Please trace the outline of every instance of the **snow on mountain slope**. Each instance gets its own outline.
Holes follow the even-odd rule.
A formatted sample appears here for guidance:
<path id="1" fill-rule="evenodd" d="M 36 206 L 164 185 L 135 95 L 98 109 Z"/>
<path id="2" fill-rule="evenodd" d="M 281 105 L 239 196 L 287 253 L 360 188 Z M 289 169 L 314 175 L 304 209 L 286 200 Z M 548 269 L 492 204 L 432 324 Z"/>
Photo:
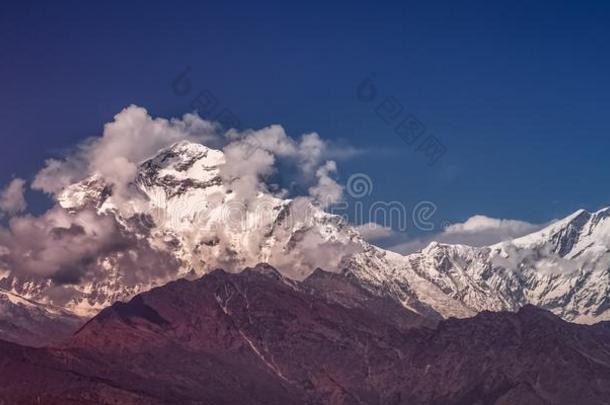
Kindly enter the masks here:
<path id="1" fill-rule="evenodd" d="M 60 308 L 35 303 L 8 291 L 0 289 L 0 339 L 11 341 L 30 346 L 41 346 L 57 342 L 69 336 L 80 327 L 84 320 L 79 318 Z"/>
<path id="2" fill-rule="evenodd" d="M 445 317 L 468 317 L 482 311 L 515 311 L 527 304 L 532 304 L 549 310 L 569 321 L 584 323 L 592 323 L 610 319 L 610 207 L 592 214 L 581 210 L 539 231 L 517 239 L 482 248 L 459 245 L 450 245 L 433 242 L 420 252 L 402 256 L 373 247 L 346 260 L 347 266 L 363 284 L 370 286 L 380 294 L 390 295 L 407 307 L 422 313 L 438 312 Z"/>
<path id="3" fill-rule="evenodd" d="M 430 280 L 448 295 L 476 312 L 487 310 L 516 310 L 526 304 L 532 304 L 548 309 L 570 321 L 589 323 L 610 319 L 610 238 L 609 209 L 604 209 L 592 214 L 581 210 L 539 231 L 517 239 L 481 248 L 433 243 L 420 252 L 406 257 L 413 265 L 413 270 Z"/>
<path id="4" fill-rule="evenodd" d="M 91 315 L 101 308 L 177 278 L 199 276 L 217 268 L 237 271 L 266 261 L 290 278 L 303 280 L 317 268 L 341 273 L 356 280 L 372 293 L 393 298 L 407 308 L 432 317 L 468 317 L 484 310 L 516 310 L 529 302 L 546 308 L 568 320 L 587 323 L 610 318 L 610 279 L 609 275 L 610 209 L 591 214 L 582 210 L 537 232 L 522 238 L 483 248 L 433 243 L 420 252 L 404 256 L 378 248 L 364 241 L 356 231 L 339 217 L 325 212 L 306 198 L 287 199 L 266 190 L 258 190 L 254 196 L 244 199 L 236 190 L 237 179 L 223 173 L 225 153 L 183 140 L 140 164 L 135 182 L 130 186 L 139 197 L 125 201 L 101 176 L 93 176 L 65 188 L 58 198 L 59 205 L 72 212 L 90 209 L 115 218 L 124 232 L 148 249 L 141 258 L 163 252 L 168 271 L 159 275 L 140 274 L 134 278 L 120 265 L 122 254 L 138 255 L 137 251 L 114 253 L 98 259 L 103 270 L 71 287 L 73 292 L 65 307 L 82 315 Z M 1 286 L 33 300 L 47 303 L 51 285 L 10 276 L 0 281 Z"/>

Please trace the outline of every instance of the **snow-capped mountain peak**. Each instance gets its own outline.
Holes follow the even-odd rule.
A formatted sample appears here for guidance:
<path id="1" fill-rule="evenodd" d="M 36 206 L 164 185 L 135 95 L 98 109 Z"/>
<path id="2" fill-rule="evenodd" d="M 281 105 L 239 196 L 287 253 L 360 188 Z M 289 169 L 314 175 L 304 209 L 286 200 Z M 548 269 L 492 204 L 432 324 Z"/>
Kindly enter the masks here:
<path id="1" fill-rule="evenodd" d="M 197 143 L 186 141 L 181 141 L 166 149 L 161 151 L 154 157 L 142 163 L 139 173 L 139 179 L 143 180 L 173 178 L 177 180 L 185 180 L 189 179 L 198 182 L 204 182 L 212 180 L 219 175 L 219 167 L 225 163 L 224 155 L 221 151 L 209 148 L 203 145 Z"/>
<path id="2" fill-rule="evenodd" d="M 152 254 L 156 251 L 172 256 L 177 266 L 164 277 L 146 276 L 145 271 L 120 267 L 122 252 L 115 252 L 97 259 L 102 270 L 96 272 L 94 278 L 73 287 L 78 291 L 65 307 L 84 315 L 92 313 L 120 299 L 127 299 L 137 293 L 179 277 L 200 276 L 216 268 L 239 271 L 248 266 L 252 267 L 261 262 L 269 262 L 291 278 L 304 279 L 317 267 L 338 271 L 338 266 L 344 256 L 363 249 L 365 242 L 338 217 L 326 213 L 306 198 L 287 199 L 274 195 L 263 187 L 246 199 L 234 191 L 234 177 L 227 179 L 222 173 L 225 157 L 223 152 L 190 141 L 182 141 L 162 150 L 140 164 L 134 180 L 129 186 L 133 198 L 126 200 L 120 195 L 116 195 L 113 185 L 100 176 L 94 175 L 65 188 L 58 197 L 58 204 L 72 213 L 93 209 L 103 216 L 114 218 L 123 235 L 129 239 L 131 244 L 145 245 Z M 23 295 L 34 300 L 44 300 L 47 288 L 36 283 L 12 279 L 10 283 Z M 129 254 L 138 255 L 136 249 Z"/>
<path id="3" fill-rule="evenodd" d="M 555 221 L 543 229 L 528 235 L 513 240 L 508 243 L 523 248 L 538 248 L 544 246 L 548 246 L 551 252 L 563 256 L 567 255 L 574 247 L 580 237 L 584 229 L 593 215 L 584 209 L 580 209 L 572 214 L 560 220 Z"/>

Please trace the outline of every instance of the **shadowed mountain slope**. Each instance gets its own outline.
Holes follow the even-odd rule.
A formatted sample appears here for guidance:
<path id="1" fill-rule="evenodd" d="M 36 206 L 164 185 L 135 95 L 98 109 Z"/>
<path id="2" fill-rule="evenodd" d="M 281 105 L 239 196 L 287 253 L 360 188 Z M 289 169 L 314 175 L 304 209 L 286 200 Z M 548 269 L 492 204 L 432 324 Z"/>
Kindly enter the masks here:
<path id="1" fill-rule="evenodd" d="M 1 344 L 0 397 L 7 403 L 103 403 L 142 404 L 159 403 L 202 404 L 429 404 L 604 404 L 610 397 L 610 329 L 605 322 L 594 326 L 570 324 L 543 310 L 528 305 L 516 313 L 482 313 L 470 319 L 450 319 L 435 324 L 366 292 L 343 277 L 316 272 L 301 284 L 284 277 L 268 265 L 261 265 L 234 275 L 218 269 L 196 281 L 178 280 L 135 297 L 128 303 L 114 303 L 82 327 L 64 346 L 45 349 L 33 349 L 5 343 Z"/>

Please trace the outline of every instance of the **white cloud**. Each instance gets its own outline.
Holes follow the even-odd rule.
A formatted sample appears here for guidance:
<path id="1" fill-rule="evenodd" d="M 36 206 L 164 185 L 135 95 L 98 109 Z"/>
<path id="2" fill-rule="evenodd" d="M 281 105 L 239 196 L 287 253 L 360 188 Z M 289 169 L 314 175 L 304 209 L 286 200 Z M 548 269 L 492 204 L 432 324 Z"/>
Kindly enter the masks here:
<path id="1" fill-rule="evenodd" d="M 475 234 L 483 232 L 491 232 L 500 237 L 512 238 L 516 235 L 523 235 L 532 232 L 538 228 L 538 226 L 530 223 L 518 220 L 502 219 L 493 218 L 482 215 L 475 215 L 466 220 L 464 223 L 450 224 L 445 230 L 445 234 Z"/>
<path id="2" fill-rule="evenodd" d="M 81 278 L 93 275 L 97 272 L 107 272 L 103 261 L 112 255 L 117 270 L 123 274 L 122 280 L 126 285 L 143 281 L 176 270 L 178 266 L 168 254 L 151 248 L 146 242 L 124 232 L 113 216 L 101 215 L 90 210 L 85 210 L 71 214 L 57 205 L 42 215 L 37 217 L 30 215 L 11 218 L 7 228 L 0 228 L 0 263 L 10 269 L 17 275 L 34 275 L 52 279 L 59 284 L 78 282 Z"/>
<path id="3" fill-rule="evenodd" d="M 443 232 L 428 237 L 415 239 L 404 242 L 391 247 L 390 250 L 405 254 L 419 250 L 423 248 L 433 241 L 451 244 L 461 244 L 473 246 L 485 246 L 526 235 L 541 229 L 548 224 L 534 224 L 518 220 L 492 218 L 482 215 L 476 215 L 469 218 L 464 222 L 449 225 Z"/>
<path id="4" fill-rule="evenodd" d="M 0 211 L 4 212 L 10 215 L 13 215 L 25 211 L 27 204 L 24 195 L 25 180 L 18 178 L 14 178 L 9 185 L 0 192 Z"/>
<path id="5" fill-rule="evenodd" d="M 368 241 L 373 241 L 381 239 L 390 237 L 394 235 L 394 231 L 389 227 L 383 226 L 379 224 L 373 222 L 369 222 L 355 227 L 356 231 L 358 231 L 363 238 Z"/>
<path id="6" fill-rule="evenodd" d="M 318 178 L 318 182 L 316 185 L 309 188 L 309 193 L 317 204 L 323 208 L 325 208 L 341 201 L 343 197 L 343 186 L 339 185 L 331 176 L 337 169 L 336 163 L 333 161 L 328 161 L 316 171 L 316 177 Z"/>

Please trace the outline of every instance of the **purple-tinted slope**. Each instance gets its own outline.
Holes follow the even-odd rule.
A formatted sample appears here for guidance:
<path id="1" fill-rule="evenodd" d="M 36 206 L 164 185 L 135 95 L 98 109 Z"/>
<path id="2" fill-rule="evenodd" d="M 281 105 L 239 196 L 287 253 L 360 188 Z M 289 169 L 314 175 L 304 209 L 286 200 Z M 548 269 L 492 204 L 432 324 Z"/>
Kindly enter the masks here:
<path id="1" fill-rule="evenodd" d="M 483 313 L 471 319 L 431 322 L 367 294 L 346 279 L 318 272 L 301 284 L 285 279 L 266 265 L 231 275 L 218 270 L 197 281 L 179 280 L 136 297 L 131 302 L 112 305 L 80 329 L 66 345 L 59 348 L 32 349 L 10 344 L 0 345 L 0 398 L 7 403 L 104 403 L 138 404 L 171 403 L 190 404 L 491 404 L 600 404 L 610 402 L 610 332 L 607 325 L 587 326 L 571 324 L 535 307 L 525 307 L 518 313 Z"/>

